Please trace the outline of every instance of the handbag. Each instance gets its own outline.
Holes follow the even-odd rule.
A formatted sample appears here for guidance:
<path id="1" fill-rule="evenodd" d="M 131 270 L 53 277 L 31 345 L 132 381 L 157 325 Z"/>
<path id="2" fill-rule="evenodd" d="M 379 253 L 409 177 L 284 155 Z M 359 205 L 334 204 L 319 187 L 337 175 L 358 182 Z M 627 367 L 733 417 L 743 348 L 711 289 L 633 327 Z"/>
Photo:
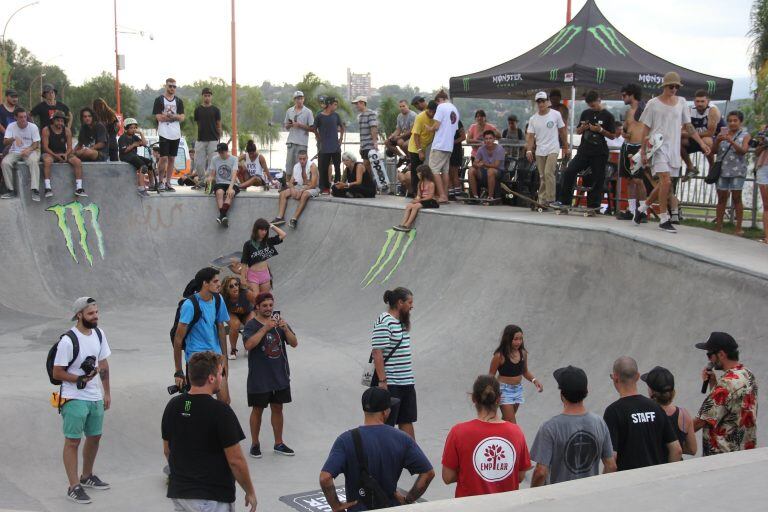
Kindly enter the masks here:
<path id="1" fill-rule="evenodd" d="M 730 144 L 723 154 L 722 158 L 718 158 L 716 162 L 711 166 L 704 181 L 708 184 L 715 184 L 719 179 L 721 175 L 722 169 L 722 165 L 723 161 L 730 150 L 732 146 Z M 736 138 L 742 133 L 740 132 L 736 134 Z"/>
<path id="2" fill-rule="evenodd" d="M 367 366 L 362 374 L 361 383 L 365 387 L 373 387 L 378 385 L 378 377 L 376 376 L 375 365 L 373 361 L 372 351 Z M 385 366 L 387 362 L 401 345 L 403 339 L 402 336 L 400 340 L 395 346 L 385 357 L 383 362 Z"/>

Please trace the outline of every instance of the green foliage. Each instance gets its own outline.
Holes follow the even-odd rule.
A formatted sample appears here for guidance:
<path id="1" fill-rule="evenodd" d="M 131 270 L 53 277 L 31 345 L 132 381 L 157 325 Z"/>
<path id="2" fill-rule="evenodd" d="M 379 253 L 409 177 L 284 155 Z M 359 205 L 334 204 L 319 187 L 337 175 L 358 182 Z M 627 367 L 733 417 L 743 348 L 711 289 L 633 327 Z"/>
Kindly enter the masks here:
<path id="1" fill-rule="evenodd" d="M 339 103 L 339 107 L 338 111 L 341 117 L 348 120 L 354 117 L 352 106 L 346 101 L 345 96 L 339 88 L 333 86 L 328 82 L 320 78 L 312 72 L 308 72 L 299 83 L 295 84 L 295 89 L 304 92 L 305 104 L 314 114 L 323 108 L 322 100 L 329 96 L 335 97 Z M 285 106 L 286 109 L 294 104 L 292 98 Z"/>
<path id="2" fill-rule="evenodd" d="M 760 72 L 768 58 L 768 0 L 755 0 L 752 7 L 750 15 L 750 27 L 749 34 L 752 39 L 752 53 L 751 66 L 752 70 L 756 75 Z"/>
<path id="3" fill-rule="evenodd" d="M 115 86 L 115 80 L 113 75 L 107 72 L 101 74 L 88 80 L 80 86 L 71 86 L 65 102 L 69 106 L 74 117 L 73 125 L 75 133 L 79 127 L 79 110 L 86 106 L 91 106 L 94 99 L 102 97 L 111 108 L 116 109 Z M 138 112 L 138 104 L 135 92 L 131 87 L 121 84 L 121 109 L 124 117 L 134 117 Z"/>
<path id="4" fill-rule="evenodd" d="M 395 131 L 397 116 L 399 115 L 398 100 L 391 96 L 388 96 L 383 98 L 379 106 L 378 111 L 379 132 L 381 135 L 390 134 Z"/>
<path id="5" fill-rule="evenodd" d="M 59 92 L 59 98 L 66 102 L 66 97 L 70 83 L 64 71 L 56 65 L 43 64 L 25 48 L 19 47 L 11 40 L 6 40 L 4 48 L 0 45 L 0 55 L 5 51 L 7 56 L 7 64 L 0 69 L 0 74 L 4 79 L 5 88 L 14 88 L 19 94 L 19 104 L 25 107 L 32 108 L 41 101 L 41 94 L 42 84 L 47 83 L 53 84 Z"/>

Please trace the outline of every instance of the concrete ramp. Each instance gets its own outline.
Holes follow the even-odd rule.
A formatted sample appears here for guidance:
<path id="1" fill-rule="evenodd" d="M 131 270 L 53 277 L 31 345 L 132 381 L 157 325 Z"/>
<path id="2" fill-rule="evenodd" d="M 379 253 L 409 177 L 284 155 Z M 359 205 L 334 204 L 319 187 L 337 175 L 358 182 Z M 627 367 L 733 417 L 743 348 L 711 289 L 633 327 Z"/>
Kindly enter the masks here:
<path id="1" fill-rule="evenodd" d="M 768 369 L 767 343 L 768 251 L 761 244 L 683 226 L 678 235 L 662 234 L 651 224 L 639 228 L 608 218 L 557 217 L 516 208 L 453 205 L 420 214 L 414 239 L 387 234 L 388 227 L 399 222 L 404 201 L 389 197 L 370 200 L 313 199 L 296 231 L 291 229 L 272 264 L 278 308 L 298 333 L 299 347 L 290 353 L 294 402 L 286 408 L 285 441 L 298 452 L 295 458 L 280 458 L 267 450 L 262 460 L 248 459 L 262 510 L 287 510 L 278 497 L 318 489 L 317 475 L 336 435 L 361 421 L 359 376 L 368 355 L 371 325 L 383 307 L 384 289 L 407 285 L 415 294 L 412 332 L 419 403 L 416 437 L 438 470 L 446 433 L 454 423 L 474 417 L 467 393 L 475 376 L 486 371 L 504 325 L 512 322 L 524 328 L 532 372 L 545 384 L 541 395 L 529 386 L 518 418 L 530 444 L 540 423 L 558 412 L 561 404 L 551 371 L 569 363 L 585 368 L 591 382 L 587 406 L 599 414 L 616 396 L 608 377 L 614 358 L 632 354 L 644 371 L 659 363 L 676 374 L 678 404 L 696 412 L 701 401 L 699 373 L 706 360 L 692 345 L 716 329 L 731 332 L 743 347 L 742 360 L 761 378 Z M 34 204 L 29 197 L 26 171 L 21 171 L 22 197 L 0 203 L 0 342 L 5 358 L 0 393 L 6 414 L 0 415 L 0 508 L 58 512 L 78 508 L 65 500 L 66 480 L 61 462 L 61 420 L 46 400 L 52 389 L 43 371 L 46 350 L 70 324 L 68 308 L 75 296 L 96 296 L 103 312 L 100 322 L 112 345 L 113 408 L 108 412 L 96 472 L 114 488 L 93 496 L 95 510 L 172 510 L 165 496 L 160 420 L 173 372 L 168 332 L 180 292 L 196 271 L 216 257 L 241 248 L 256 217 L 273 218 L 278 203 L 272 193 L 243 193 L 236 199 L 228 231 L 218 226 L 213 198 L 185 191 L 142 199 L 134 192 L 134 172 L 124 163 L 85 166 L 87 199 L 74 201 L 68 167 L 55 167 L 55 199 Z M 233 407 L 248 432 L 245 384 L 248 364 L 242 357 L 231 364 Z M 454 491 L 436 480 L 424 498 L 431 501 L 452 496 Z M 759 444 L 765 439 L 766 408 L 759 408 Z M 273 435 L 266 420 L 261 435 L 262 448 L 269 448 Z M 410 477 L 404 476 L 400 486 L 410 486 Z"/>

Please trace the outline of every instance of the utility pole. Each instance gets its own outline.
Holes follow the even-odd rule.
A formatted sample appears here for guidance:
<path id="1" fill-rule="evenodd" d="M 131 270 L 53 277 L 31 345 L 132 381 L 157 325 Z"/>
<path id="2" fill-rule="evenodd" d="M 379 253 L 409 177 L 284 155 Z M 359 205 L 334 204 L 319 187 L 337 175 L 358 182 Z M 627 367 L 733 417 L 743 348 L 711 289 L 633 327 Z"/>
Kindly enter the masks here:
<path id="1" fill-rule="evenodd" d="M 236 65 L 236 35 L 235 12 L 235 0 L 231 0 L 231 66 L 232 70 L 231 85 L 231 126 L 232 148 L 232 153 L 236 156 L 238 151 L 237 118 L 237 96 Z"/>

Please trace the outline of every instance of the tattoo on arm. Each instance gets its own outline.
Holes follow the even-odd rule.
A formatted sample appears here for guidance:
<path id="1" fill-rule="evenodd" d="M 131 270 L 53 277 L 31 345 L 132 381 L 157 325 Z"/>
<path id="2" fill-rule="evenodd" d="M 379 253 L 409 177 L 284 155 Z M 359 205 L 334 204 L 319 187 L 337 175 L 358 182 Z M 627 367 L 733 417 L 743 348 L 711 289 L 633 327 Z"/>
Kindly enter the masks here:
<path id="1" fill-rule="evenodd" d="M 107 368 L 103 368 L 99 369 L 99 374 L 102 381 L 110 379 L 109 378 L 109 369 Z"/>
<path id="2" fill-rule="evenodd" d="M 333 506 L 339 503 L 339 501 L 334 482 L 330 483 L 326 483 L 321 485 L 323 494 L 326 498 L 328 504 Z"/>
<path id="3" fill-rule="evenodd" d="M 684 126 L 684 128 L 688 134 L 688 135 L 692 136 L 696 133 L 695 129 L 691 123 L 686 123 Z"/>
<path id="4" fill-rule="evenodd" d="M 424 479 L 420 476 L 416 481 L 411 489 L 408 493 L 405 500 L 409 503 L 414 503 L 423 495 L 427 488 L 427 485 Z"/>

